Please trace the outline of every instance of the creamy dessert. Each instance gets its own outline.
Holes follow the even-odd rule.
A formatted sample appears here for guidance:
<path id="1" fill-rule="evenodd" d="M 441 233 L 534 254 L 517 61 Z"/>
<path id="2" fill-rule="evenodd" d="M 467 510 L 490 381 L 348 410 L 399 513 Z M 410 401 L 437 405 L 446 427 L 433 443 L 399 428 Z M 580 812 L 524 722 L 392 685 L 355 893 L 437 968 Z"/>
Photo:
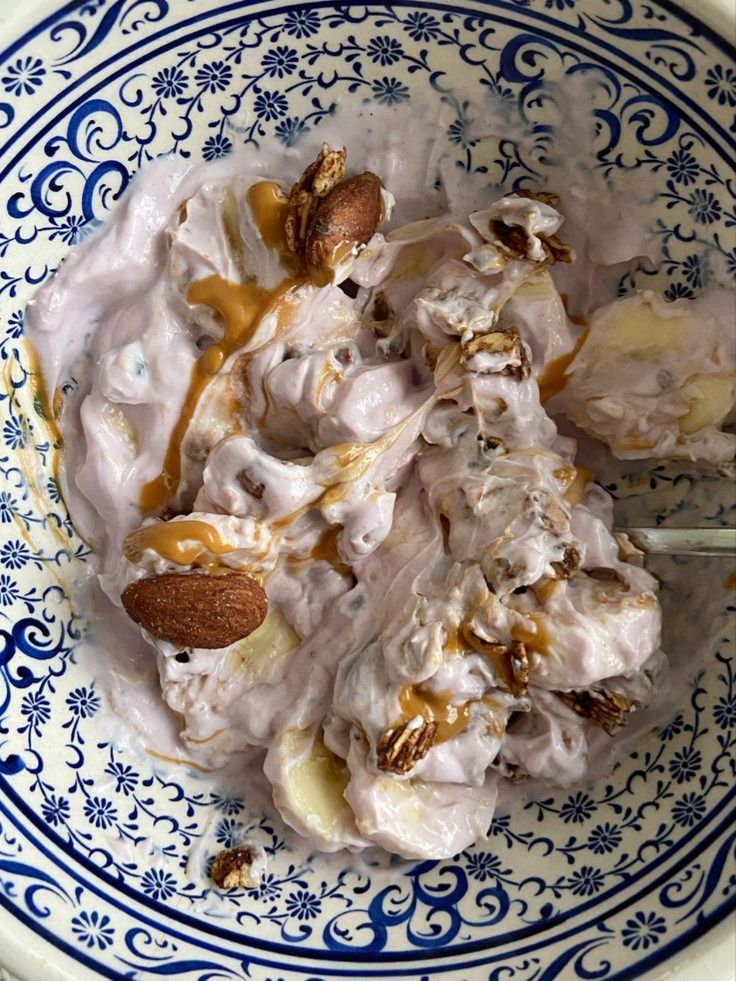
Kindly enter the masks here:
<path id="1" fill-rule="evenodd" d="M 735 310 L 732 292 L 714 289 L 691 302 L 670 303 L 648 290 L 595 310 L 580 349 L 572 364 L 563 390 L 550 407 L 562 409 L 573 422 L 608 445 L 614 455 L 621 459 L 651 458 L 682 459 L 712 466 L 725 475 L 733 474 L 736 436 L 720 428 L 733 410 L 736 382 L 735 369 L 736 351 L 733 329 Z"/>
<path id="2" fill-rule="evenodd" d="M 76 528 L 95 547 L 97 576 L 115 615 L 132 617 L 158 666 L 164 700 L 179 717 L 187 757 L 208 768 L 223 766 L 233 755 L 260 747 L 276 807 L 289 825 L 323 851 L 378 845 L 413 859 L 451 856 L 486 833 L 503 783 L 531 776 L 566 785 L 584 778 L 593 746 L 611 738 L 633 712 L 647 704 L 667 661 L 660 648 L 661 617 L 656 582 L 623 537 L 613 535 L 612 500 L 575 461 L 576 442 L 558 432 L 545 401 L 623 456 L 682 456 L 722 469 L 733 455 L 734 438 L 719 429 L 733 402 L 734 365 L 723 297 L 669 305 L 648 293 L 626 298 L 593 314 L 586 329 L 572 322 L 554 282 L 555 265 L 575 258 L 559 235 L 563 220 L 552 194 L 521 191 L 480 203 L 476 211 L 392 224 L 393 188 L 370 171 L 345 177 L 346 154 L 326 147 L 295 183 L 247 169 L 239 158 L 190 169 L 177 159 L 158 159 L 141 174 L 107 226 L 74 251 L 30 306 L 27 329 L 41 363 L 65 441 L 61 483 Z M 231 856 L 219 871 L 225 885 L 251 881 L 244 856 Z"/>

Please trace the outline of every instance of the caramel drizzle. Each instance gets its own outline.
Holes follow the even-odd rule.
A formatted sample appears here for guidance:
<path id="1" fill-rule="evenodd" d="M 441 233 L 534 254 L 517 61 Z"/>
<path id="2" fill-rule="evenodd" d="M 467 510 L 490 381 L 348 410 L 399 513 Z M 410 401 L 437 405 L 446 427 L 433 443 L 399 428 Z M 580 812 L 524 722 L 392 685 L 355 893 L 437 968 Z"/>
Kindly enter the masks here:
<path id="1" fill-rule="evenodd" d="M 329 563 L 340 573 L 348 576 L 351 572 L 350 566 L 345 563 L 338 549 L 337 540 L 343 528 L 341 524 L 336 524 L 322 533 L 310 553 L 310 558 L 314 561 L 325 561 Z"/>
<path id="2" fill-rule="evenodd" d="M 578 338 L 570 351 L 554 359 L 545 365 L 538 379 L 538 383 L 540 394 L 540 400 L 543 405 L 551 398 L 564 389 L 568 380 L 567 370 L 581 349 L 590 332 L 587 326 Z"/>
<path id="3" fill-rule="evenodd" d="M 208 305 L 214 310 L 223 327 L 223 335 L 220 341 L 211 345 L 193 365 L 188 387 L 180 414 L 170 434 L 161 473 L 142 487 L 140 494 L 140 506 L 143 513 L 151 513 L 161 508 L 177 490 L 181 479 L 181 449 L 183 441 L 204 390 L 226 361 L 230 355 L 251 341 L 263 317 L 273 311 L 283 312 L 288 307 L 287 294 L 298 282 L 288 277 L 270 291 L 254 282 L 233 283 L 217 275 L 212 275 L 190 285 L 186 298 L 190 305 Z M 276 192 L 278 186 L 270 182 L 260 182 L 249 189 L 247 197 L 256 224 L 266 245 L 280 250 L 285 240 L 284 224 L 286 216 L 286 204 Z M 225 222 L 230 240 L 236 235 L 233 218 L 226 210 Z M 240 253 L 232 242 L 230 247 L 237 258 Z M 279 328 L 283 324 L 279 316 Z"/>
<path id="4" fill-rule="evenodd" d="M 286 560 L 290 568 L 299 569 L 312 562 L 319 561 L 324 561 L 333 566 L 337 572 L 343 575 L 350 575 L 352 571 L 350 566 L 344 561 L 338 549 L 337 540 L 343 528 L 342 524 L 337 524 L 322 532 L 308 556 L 291 556 Z M 316 505 L 311 504 L 304 507 L 300 513 L 305 513 Z M 275 522 L 273 527 L 279 528 L 284 526 L 279 522 Z"/>
<path id="5" fill-rule="evenodd" d="M 514 639 L 523 642 L 528 650 L 544 655 L 549 654 L 550 646 L 552 642 L 552 638 L 547 629 L 543 617 L 532 614 L 525 614 L 533 620 L 536 630 L 532 631 L 528 629 L 522 624 L 518 623 L 513 625 L 511 632 Z"/>
<path id="6" fill-rule="evenodd" d="M 208 773 L 213 772 L 212 769 L 187 758 L 173 757 L 156 751 L 150 747 L 146 747 L 146 752 L 153 757 L 169 763 L 188 766 L 204 773 Z"/>
<path id="7" fill-rule="evenodd" d="M 513 686 L 513 676 L 509 661 L 509 652 L 506 646 L 500 642 L 486 641 L 476 635 L 467 622 L 460 628 L 460 634 L 466 649 L 471 649 L 482 656 L 490 665 L 501 682 L 509 689 Z"/>
<path id="8" fill-rule="evenodd" d="M 470 707 L 472 702 L 456 705 L 451 704 L 452 692 L 437 693 L 418 690 L 417 686 L 407 685 L 402 688 L 399 698 L 403 724 L 420 715 L 425 721 L 439 723 L 434 742 L 439 743 L 451 739 L 467 726 L 470 716 Z"/>
<path id="9" fill-rule="evenodd" d="M 233 552 L 235 546 L 223 542 L 216 528 L 207 522 L 191 519 L 176 521 L 155 523 L 138 529 L 127 536 L 123 544 L 123 552 L 130 562 L 139 562 L 144 551 L 150 549 L 166 560 L 182 566 L 195 566 L 209 569 L 219 566 L 215 557 Z"/>
<path id="10" fill-rule="evenodd" d="M 288 247 L 285 230 L 286 219 L 288 212 L 288 201 L 284 196 L 279 185 L 272 181 L 262 181 L 253 185 L 246 194 L 246 199 L 264 244 L 269 248 L 276 250 L 282 259 L 290 264 L 295 260 Z"/>
<path id="11" fill-rule="evenodd" d="M 587 484 L 593 480 L 593 473 L 586 468 L 570 466 L 571 467 L 562 467 L 555 471 L 553 475 L 562 483 L 567 485 L 563 497 L 570 507 L 574 507 L 581 502 L 584 490 Z"/>

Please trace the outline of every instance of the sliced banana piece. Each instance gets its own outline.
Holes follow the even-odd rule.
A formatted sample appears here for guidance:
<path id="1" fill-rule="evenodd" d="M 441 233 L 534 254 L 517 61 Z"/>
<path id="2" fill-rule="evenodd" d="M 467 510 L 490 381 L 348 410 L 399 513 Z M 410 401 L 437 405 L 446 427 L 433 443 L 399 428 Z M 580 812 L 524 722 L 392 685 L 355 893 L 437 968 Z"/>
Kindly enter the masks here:
<path id="1" fill-rule="evenodd" d="M 409 859 L 431 859 L 448 858 L 472 844 L 486 834 L 494 811 L 497 789 L 495 775 L 489 775 L 482 787 L 425 781 L 415 778 L 403 780 L 384 773 L 378 774 L 369 770 L 366 764 L 366 750 L 362 737 L 354 732 L 348 757 L 350 776 L 344 795 L 354 811 L 356 825 L 361 833 L 372 842 Z"/>
<path id="2" fill-rule="evenodd" d="M 310 839 L 312 844 L 324 851 L 335 851 L 342 848 L 359 849 L 369 844 L 357 829 L 352 812 L 344 796 L 349 777 L 346 764 L 324 746 L 321 730 L 287 729 L 278 736 L 268 751 L 263 769 L 273 786 L 274 801 L 284 821 L 300 834 Z"/>
<path id="3" fill-rule="evenodd" d="M 679 428 L 685 435 L 690 435 L 709 426 L 717 426 L 724 422 L 733 407 L 736 388 L 736 381 L 732 378 L 720 375 L 707 375 L 699 374 L 690 379 L 687 392 L 692 395 L 687 413 L 678 419 Z"/>
<path id="4" fill-rule="evenodd" d="M 728 418 L 734 404 L 736 365 L 733 337 L 733 293 L 716 289 L 697 298 L 669 303 L 648 290 L 614 301 L 591 314 L 590 329 L 568 369 L 564 385 L 550 404 L 554 411 L 562 411 L 578 426 L 609 445 L 617 458 L 689 459 L 725 474 L 732 474 L 736 436 L 719 428 Z"/>
<path id="5" fill-rule="evenodd" d="M 267 615 L 261 626 L 248 636 L 232 645 L 229 650 L 232 670 L 243 670 L 253 681 L 262 682 L 269 680 L 274 669 L 280 659 L 298 646 L 300 638 L 291 626 L 278 611 L 272 610 Z"/>
<path id="6" fill-rule="evenodd" d="M 599 346 L 602 351 L 620 354 L 632 359 L 639 360 L 651 358 L 675 347 L 681 342 L 683 333 L 690 325 L 685 311 L 659 303 L 655 309 L 653 305 L 645 302 L 639 303 L 620 303 L 611 310 L 606 331 L 599 340 Z"/>

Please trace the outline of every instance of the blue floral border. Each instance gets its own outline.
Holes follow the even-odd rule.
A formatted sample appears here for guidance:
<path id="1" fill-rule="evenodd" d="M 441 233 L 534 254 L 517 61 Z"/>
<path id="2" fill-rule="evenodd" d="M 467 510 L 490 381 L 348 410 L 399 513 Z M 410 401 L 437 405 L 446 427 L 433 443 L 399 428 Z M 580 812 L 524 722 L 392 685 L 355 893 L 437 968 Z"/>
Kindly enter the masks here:
<path id="1" fill-rule="evenodd" d="M 446 959 L 454 959 L 453 952 L 433 951 L 426 958 L 436 963 L 416 965 L 422 955 L 417 951 L 406 957 L 393 953 L 391 962 L 394 966 L 401 960 L 414 960 L 415 966 L 393 967 L 391 972 L 361 968 L 352 971 L 343 967 L 326 967 L 323 961 L 356 960 L 355 955 L 345 955 L 341 958 L 319 953 L 318 958 L 320 975 L 325 977 L 386 978 L 429 976 L 489 966 L 501 959 L 507 961 L 510 955 L 502 952 L 494 956 L 465 960 L 458 964 L 442 965 L 435 962 Z M 736 900 L 732 899 L 710 915 L 699 920 L 677 938 L 626 968 L 613 974 L 603 971 L 599 973 L 582 972 L 579 977 L 588 979 L 605 976 L 608 981 L 619 981 L 640 977 L 643 971 L 649 969 L 688 945 L 694 938 L 723 920 L 736 906 Z M 114 978 L 130 978 L 129 974 L 112 971 L 109 967 L 69 944 L 31 918 L 21 908 L 11 906 L 0 889 L 0 904 L 55 946 L 105 977 Z M 734 810 L 717 828 L 713 829 L 705 842 L 699 841 L 688 854 L 674 867 L 668 870 L 648 889 L 630 898 L 624 907 L 634 904 L 653 889 L 673 884 L 673 877 L 701 854 L 711 841 L 717 841 L 722 831 L 735 828 L 736 814 Z M 251 952 L 232 954 L 213 944 L 200 942 L 199 946 L 213 954 L 221 954 L 242 959 L 243 966 L 258 965 L 269 969 L 298 971 L 311 981 L 315 980 L 314 967 L 274 962 Z M 559 971 L 578 955 L 587 953 L 606 941 L 600 937 L 594 937 L 569 948 L 540 974 L 534 974 L 532 978 L 544 981 L 559 977 Z M 639 914 L 626 923 L 635 944 L 638 929 L 659 931 L 656 914 Z M 513 952 L 512 959 L 523 958 L 522 968 L 529 965 L 529 959 L 544 943 L 528 945 Z M 176 965 L 176 971 L 152 969 L 154 974 L 184 974 L 195 962 L 182 962 Z M 293 948 L 279 951 L 293 957 L 315 960 L 314 955 Z M 98 921 L 90 922 L 93 915 L 81 913 L 79 920 L 81 929 L 86 925 L 88 929 L 93 925 L 98 929 Z M 489 981 L 501 981 L 509 968 L 503 966 L 489 975 Z M 558 936 L 557 940 L 571 939 L 582 932 L 581 927 L 573 927 L 569 932 Z M 360 954 L 361 962 L 374 963 L 389 958 Z M 736 829 L 720 848 L 731 850 L 736 842 Z M 39 876 L 41 883 L 34 883 L 34 888 L 43 890 L 45 882 L 52 887 L 53 879 Z M 223 967 L 214 963 L 196 962 L 196 969 Z M 139 915 L 140 921 L 152 930 L 159 924 Z M 12 817 L 0 800 L 0 815 Z M 253 938 L 239 938 L 241 943 L 253 944 Z M 7 863 L 0 857 L 0 872 L 5 870 Z M 605 920 L 610 919 L 617 911 L 606 911 Z M 25 872 L 33 879 L 33 870 L 28 866 Z M 42 844 L 35 842 L 41 851 L 48 853 Z M 187 939 L 186 935 L 171 933 L 183 940 Z M 225 977 L 241 977 L 228 971 Z M 599 929 L 605 930 L 605 924 L 598 923 Z"/>
<path id="2" fill-rule="evenodd" d="M 685 933 L 675 941 L 659 946 L 660 942 L 664 937 L 665 931 L 664 920 L 656 914 L 632 910 L 632 917 L 627 921 L 622 933 L 624 945 L 632 951 L 647 951 L 651 946 L 652 952 L 645 956 L 640 954 L 636 967 L 614 976 L 618 977 L 633 976 L 644 967 L 657 962 L 670 951 L 685 945 L 688 941 L 689 933 Z M 89 948 L 99 947 L 101 950 L 110 943 L 114 928 L 110 925 L 108 917 L 93 910 L 80 909 L 73 921 L 73 930 L 79 941 Z M 3 70 L 0 66 L 0 80 L 4 85 L 7 91 L 16 91 L 21 94 L 31 91 L 38 87 L 37 83 L 40 76 L 39 62 L 29 57 L 25 59 L 20 59 L 10 68 L 5 70 L 8 74 L 2 75 Z M 481 940 L 472 945 L 463 946 L 459 945 L 443 950 L 442 948 L 429 951 L 424 954 L 416 950 L 409 952 L 394 954 L 387 950 L 377 954 L 361 951 L 360 956 L 362 960 L 380 962 L 392 958 L 395 964 L 398 960 L 417 961 L 425 956 L 436 961 L 453 958 L 463 954 L 470 949 L 487 949 L 487 945 Z M 22 713 L 26 720 L 25 727 L 30 737 L 32 733 L 39 732 L 47 718 L 48 710 L 48 699 L 39 691 L 35 693 L 30 693 L 24 698 Z M 609 941 L 605 936 L 599 936 L 592 939 L 588 938 L 555 959 L 554 963 L 545 968 L 544 977 L 552 977 L 561 970 L 575 958 L 582 958 L 592 951 Z M 673 269 L 681 268 L 688 282 L 695 288 L 700 288 L 705 278 L 705 270 L 699 265 L 695 268 L 686 268 L 686 260 L 679 260 L 671 256 L 667 250 L 669 240 L 665 237 L 673 233 L 665 228 L 663 232 L 663 240 L 665 244 L 665 260 L 670 261 Z M 151 8 L 156 7 L 160 10 L 167 6 L 166 0 L 135 0 L 131 3 L 126 0 L 115 0 L 108 12 L 115 11 L 115 16 L 108 19 L 107 33 L 119 23 L 117 19 L 118 14 L 122 15 L 134 7 L 144 6 L 147 2 L 151 4 Z M 288 950 L 289 955 L 307 958 L 316 956 L 320 959 L 344 958 L 351 959 L 355 956 L 355 947 L 343 953 L 337 950 L 323 952 L 311 950 L 298 945 Z M 83 233 L 84 229 L 83 225 L 75 226 L 63 226 L 55 224 L 53 220 L 48 230 L 50 239 L 59 238 L 66 242 L 76 241 L 75 236 Z M 91 11 L 104 5 L 105 0 L 78 0 L 78 2 L 68 5 L 44 23 L 47 26 L 65 16 L 73 10 L 78 10 L 88 6 Z M 565 807 L 576 808 L 582 812 L 584 808 L 584 794 L 570 795 L 569 804 L 556 809 L 548 803 L 540 802 L 540 821 L 545 810 L 559 816 L 566 821 L 563 812 Z M 698 924 L 693 926 L 689 932 L 702 930 L 703 926 L 715 922 L 734 905 L 734 896 L 727 897 L 722 905 L 700 920 Z M 104 827 L 107 819 L 102 812 L 103 802 L 86 795 L 85 800 L 85 814 L 88 810 L 90 819 L 96 815 L 99 820 L 99 827 Z M 15 427 L 11 433 L 8 429 L 8 438 L 25 442 L 28 435 L 27 422 L 19 417 L 15 421 L 11 420 L 6 426 L 12 423 Z M 668 867 L 664 877 L 669 880 L 672 875 L 676 873 L 676 869 L 684 867 L 692 855 L 696 856 L 707 846 L 703 844 L 703 839 L 699 839 L 690 856 L 683 856 L 678 862 L 677 867 Z M 144 968 L 152 973 L 171 974 L 173 966 L 168 957 L 160 958 L 165 962 L 156 967 L 150 957 Z M 586 895 L 587 882 L 585 875 L 589 878 L 592 873 L 585 873 L 586 866 L 580 868 L 576 886 L 571 889 L 571 893 L 577 895 Z M 80 96 L 75 104 L 84 104 L 92 92 L 98 91 L 101 86 L 109 83 L 112 78 L 119 77 L 122 71 L 129 72 L 131 68 L 131 64 L 126 64 L 125 68 L 101 82 L 97 82 L 94 88 L 84 96 Z M 508 0 L 509 3 L 514 3 L 526 13 L 538 15 L 559 28 L 559 23 L 550 16 L 538 12 L 532 12 L 527 9 L 531 0 Z M 697 811 L 696 800 L 697 794 L 687 793 L 682 800 L 682 808 L 691 808 L 686 815 L 683 810 L 683 816 L 690 824 L 690 811 L 695 815 Z M 580 959 L 580 977 L 586 977 L 601 976 L 605 975 L 610 977 L 610 964 L 606 970 L 596 969 L 592 973 Z M 687 886 L 674 883 L 685 892 L 686 899 L 685 906 L 702 887 L 701 879 L 697 879 L 697 889 L 691 883 Z M 674 206 L 679 203 L 689 204 L 689 198 L 684 197 L 682 192 L 676 189 L 673 182 L 670 192 L 671 203 L 667 207 Z M 561 11 L 566 7 L 570 8 L 574 6 L 574 0 L 547 0 L 545 7 L 551 9 L 555 7 Z M 79 713 L 75 710 L 73 726 L 72 742 L 77 737 L 83 741 L 79 727 L 80 722 L 84 714 L 80 709 Z M 0 871 L 13 871 L 18 872 L 19 863 L 0 857 Z M 139 902 L 159 911 L 162 907 L 148 901 L 147 896 L 141 896 L 133 890 L 128 890 L 131 895 Z M 151 881 L 152 890 L 153 894 L 157 891 L 164 895 L 168 887 L 163 879 L 154 881 L 155 876 Z M 580 904 L 569 916 L 577 915 L 581 910 L 595 905 L 601 899 L 610 894 L 598 894 L 598 900 Z M 417 7 L 421 9 L 442 9 L 442 4 L 420 4 L 403 3 L 395 6 L 410 7 Z M 27 597 L 18 595 L 18 600 L 25 603 L 29 612 L 39 598 L 29 593 Z M 488 6 L 501 9 L 509 9 L 508 3 L 504 3 L 499 0 L 478 0 Z M 12 757 L 7 757 L 4 762 L 5 773 L 12 774 L 16 763 Z M 478 865 L 472 874 L 481 881 L 485 880 L 486 871 L 485 866 Z M 682 157 L 681 169 L 686 166 L 688 151 L 687 145 L 681 145 L 680 152 Z M 677 764 L 683 772 L 690 764 L 690 757 L 683 756 Z M 0 353 L 4 361 L 10 349 L 5 347 L 6 337 L 0 343 Z M 73 848 L 62 845 L 66 852 L 74 857 L 76 863 L 79 859 L 79 854 Z M 435 968 L 424 968 L 423 973 L 435 973 L 449 969 L 439 965 Z M 25 518 L 19 515 L 23 521 L 32 523 L 39 520 L 29 511 Z M 9 501 L 5 501 L 0 491 L 0 518 L 2 518 L 3 508 L 9 506 Z M 237 8 L 250 7 L 255 5 L 241 3 L 229 5 L 226 10 Z M 682 905 L 682 896 L 672 895 L 672 904 L 676 906 Z M 399 974 L 414 973 L 414 968 L 403 971 L 393 971 L 387 976 L 398 976 Z M 3 591 L 6 587 L 3 581 L 4 573 L 0 578 L 0 603 L 3 599 Z M 236 937 L 234 937 L 255 947 L 256 941 L 250 938 Z M 477 18 L 479 12 L 470 8 L 465 8 L 468 16 Z M 272 949 L 283 954 L 287 949 L 278 944 L 273 944 Z M 657 886 L 651 885 L 646 885 L 641 895 L 647 895 Z M 36 814 L 29 811 L 28 815 L 32 817 L 37 826 L 41 828 L 41 823 Z M 83 697 L 88 700 L 85 704 L 92 704 L 88 699 L 97 697 L 85 691 L 84 697 L 80 693 L 79 698 Z M 223 148 L 213 142 L 213 155 L 218 155 Z M 288 7 L 279 7 L 278 11 L 293 10 L 300 10 L 298 6 L 293 5 Z M 7 896 L 0 889 L 0 901 L 6 906 L 8 901 Z M 182 39 L 177 37 L 166 49 L 182 44 Z M 459 144 L 465 139 L 461 125 L 457 134 Z M 213 936 L 223 937 L 223 933 L 213 929 L 206 932 Z M 711 33 L 696 23 L 697 27 L 700 31 L 699 36 L 703 36 Z M 600 915 L 605 920 L 614 915 L 610 909 Z M 722 799 L 719 806 L 724 808 L 734 792 L 727 797 Z M 322 3 L 317 6 L 323 9 L 330 9 L 334 5 L 327 3 Z M 9 338 L 14 337 L 15 328 L 11 319 Z M 628 0 L 615 0 L 623 9 L 628 4 Z M 260 14 L 277 12 L 276 8 L 272 6 L 267 11 L 259 10 Z M 649 865 L 646 872 L 635 878 L 643 878 L 651 872 L 652 865 Z M 257 962 L 258 958 L 247 956 L 246 960 L 248 964 Z M 39 444 L 38 449 L 41 454 L 48 452 L 48 448 Z M 142 959 L 141 963 L 134 966 L 139 969 L 143 969 L 143 963 L 147 958 L 141 954 Z M 64 112 L 59 114 L 59 119 L 69 115 L 70 110 L 68 107 Z M 489 958 L 481 961 L 474 961 L 473 965 L 490 963 Z M 66 547 L 62 550 L 64 555 L 71 554 L 71 547 Z M 472 141 L 466 141 L 468 153 L 472 150 Z M 666 9 L 671 8 L 671 4 L 661 2 L 660 6 Z M 660 863 L 672 852 L 665 852 L 660 857 Z M 102 972 L 109 976 L 122 976 L 115 973 L 109 973 L 106 969 Z M 0 284 L 0 293 L 9 288 L 5 285 Z M 11 784 L 0 777 L 0 781 L 10 788 Z M 45 114 L 41 111 L 33 119 L 39 119 Z M 116 771 L 122 780 L 126 775 L 121 771 Z M 94 866 L 89 866 L 98 876 L 99 870 Z M 623 906 L 627 906 L 636 899 L 628 899 Z M 571 845 L 568 850 L 572 852 L 579 846 Z M 554 921 L 550 919 L 549 926 L 554 922 L 561 922 L 564 917 Z M 499 822 L 500 834 L 504 833 L 503 825 Z M 69 633 L 72 637 L 74 628 L 70 624 Z M 78 956 L 79 948 L 73 948 L 74 955 Z M 76 81 L 69 91 L 80 83 L 81 79 Z M 145 45 L 150 44 L 152 38 L 146 38 Z M 531 936 L 535 930 L 523 931 Z M 71 527 L 65 530 L 71 538 Z M 18 802 L 27 810 L 25 805 L 18 797 Z M 702 203 L 703 208 L 709 203 L 704 199 Z M 281 967 L 281 965 L 268 964 L 269 967 Z M 559 936 L 552 938 L 550 942 L 556 942 Z M 95 964 L 96 970 L 101 971 L 100 965 Z M 12 683 L 17 685 L 17 680 L 23 680 L 21 676 Z M 218 17 L 224 8 L 220 8 L 217 12 Z M 209 29 L 205 27 L 202 33 L 208 33 Z M 734 141 L 728 138 L 727 142 L 732 145 Z M 463 963 L 462 968 L 473 966 Z M 527 970 L 526 963 L 520 970 Z M 47 835 L 49 839 L 53 840 L 53 835 Z M 236 976 L 230 972 L 225 976 Z M 9 869 L 8 865 L 14 866 L 14 870 Z M 132 46 L 126 50 L 126 54 L 131 50 Z M 48 133 L 48 125 L 43 132 Z M 670 761 L 670 771 L 674 762 Z M 540 931 L 542 927 L 537 927 L 536 932 Z M 576 970 L 579 961 L 575 960 Z M 110 767 L 114 765 L 111 757 Z M 720 81 L 714 76 L 715 83 Z M 439 904 L 437 908 L 446 908 Z M 496 978 L 496 972 L 490 976 Z M 343 971 L 339 976 L 346 976 Z M 79 896 L 75 902 L 80 903 Z M 45 888 L 38 885 L 34 888 Z M 2 112 L 2 104 L 0 104 L 0 112 Z M 685 293 L 673 295 L 689 295 Z M 493 890 L 485 890 L 491 894 Z M 331 970 L 326 973 L 335 974 Z M 604 932 L 605 923 L 601 928 Z M 527 77 L 533 79 L 533 74 Z M 463 120 L 458 119 L 458 125 Z M 182 920 L 187 918 L 182 914 Z M 512 22 L 507 18 L 506 23 Z M 146 58 L 151 55 L 148 51 Z M 0 248 L 4 247 L 0 241 Z M 723 79 L 731 76 L 722 76 Z M 76 693 L 72 692 L 70 698 Z M 94 710 L 89 712 L 94 715 Z M 574 928 L 576 933 L 579 928 Z M 733 686 L 731 678 L 731 690 Z M 726 889 L 723 895 L 727 895 Z M 203 971 L 206 966 L 202 965 Z M 210 16 L 206 14 L 201 17 Z M 698 755 L 697 751 L 692 752 Z M 42 558 L 39 554 L 38 559 Z M 452 8 L 456 10 L 461 8 Z"/>

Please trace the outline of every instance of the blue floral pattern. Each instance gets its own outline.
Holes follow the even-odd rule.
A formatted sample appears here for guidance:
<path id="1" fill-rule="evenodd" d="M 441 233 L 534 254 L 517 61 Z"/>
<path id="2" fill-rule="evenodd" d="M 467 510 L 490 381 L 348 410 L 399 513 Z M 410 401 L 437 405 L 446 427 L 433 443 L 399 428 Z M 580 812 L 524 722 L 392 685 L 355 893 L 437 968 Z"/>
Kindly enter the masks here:
<path id="1" fill-rule="evenodd" d="M 623 943 L 634 950 L 641 948 L 645 949 L 659 942 L 661 935 L 667 931 L 664 919 L 654 913 L 648 913 L 638 912 L 633 919 L 628 920 L 622 932 Z"/>
<path id="2" fill-rule="evenodd" d="M 27 57 L 19 59 L 7 68 L 6 74 L 0 78 L 0 82 L 7 93 L 17 96 L 34 94 L 35 90 L 42 85 L 46 71 L 41 60 L 27 55 Z"/>
<path id="3" fill-rule="evenodd" d="M 609 777 L 589 787 L 545 793 L 513 814 L 494 817 L 487 841 L 448 862 L 402 863 L 372 857 L 359 867 L 326 862 L 297 845 L 278 822 L 250 810 L 247 790 L 140 756 L 113 743 L 101 723 L 105 701 L 77 654 L 84 627 L 65 597 L 68 582 L 90 556 L 64 511 L 54 468 L 59 445 L 39 394 L 34 363 L 23 343 L 23 307 L 40 281 L 106 216 L 141 165 L 165 152 L 208 161 L 273 138 L 291 149 L 347 104 L 371 111 L 429 100 L 444 120 L 447 164 L 499 187 L 542 186 L 549 146 L 549 92 L 564 75 L 586 75 L 596 89 L 596 163 L 605 177 L 623 168 L 657 176 L 660 189 L 654 234 L 662 254 L 656 269 L 641 269 L 621 279 L 620 292 L 652 284 L 670 299 L 695 295 L 708 285 L 736 281 L 734 192 L 723 133 L 735 132 L 736 68 L 725 49 L 659 4 L 614 0 L 510 0 L 473 12 L 446 5 L 303 6 L 254 14 L 245 1 L 225 15 L 212 0 L 86 0 L 76 5 L 54 5 L 55 16 L 0 60 L 0 129 L 9 141 L 33 121 L 35 146 L 0 158 L 6 178 L 0 187 L 0 754 L 0 865 L 7 903 L 43 930 L 51 923 L 59 945 L 94 969 L 140 977 L 321 977 L 324 950 L 343 965 L 370 954 L 376 971 L 392 978 L 392 952 L 452 951 L 458 964 L 472 946 L 488 961 L 469 977 L 500 978 L 498 963 L 514 978 L 607 977 L 643 958 L 661 958 L 733 907 L 735 889 L 730 870 L 736 836 L 729 823 L 736 721 L 733 639 L 724 631 L 714 641 L 708 671 L 692 679 L 690 698 Z M 644 489 L 658 500 L 657 521 L 696 515 L 705 523 L 724 524 L 736 513 L 708 484 L 658 466 L 624 477 L 610 488 L 620 501 Z M 248 840 L 263 846 L 269 867 L 257 888 L 214 894 L 205 872 L 217 850 Z M 531 135 L 526 144 L 489 139 L 455 84 L 457 80 L 519 113 Z M 77 91 L 79 77 L 114 55 L 117 60 L 93 96 Z M 632 904 L 627 901 L 656 863 L 679 870 Z M 134 64 L 136 46 L 158 36 L 167 41 L 145 64 Z M 680 115 L 668 95 L 683 87 L 698 111 Z M 559 941 L 556 927 L 563 913 L 575 936 Z M 55 104 L 72 106 L 58 123 L 50 121 Z M 423 961 L 402 964 L 423 977 Z"/>
<path id="4" fill-rule="evenodd" d="M 721 105 L 736 106 L 736 69 L 718 64 L 708 70 L 705 77 L 705 84 L 709 98 L 714 100 Z"/>

